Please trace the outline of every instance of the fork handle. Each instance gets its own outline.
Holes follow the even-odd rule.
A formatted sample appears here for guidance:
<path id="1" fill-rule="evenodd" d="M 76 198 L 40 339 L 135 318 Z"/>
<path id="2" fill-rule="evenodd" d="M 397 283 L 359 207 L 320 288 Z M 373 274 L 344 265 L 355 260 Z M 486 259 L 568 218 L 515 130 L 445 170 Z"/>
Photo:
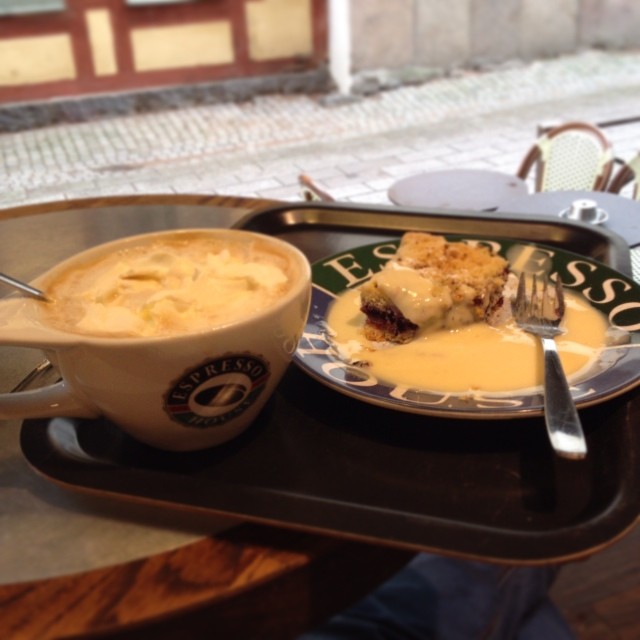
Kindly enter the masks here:
<path id="1" fill-rule="evenodd" d="M 565 376 L 554 339 L 541 337 L 544 356 L 544 389 L 545 421 L 552 446 L 559 456 L 574 459 L 583 459 L 588 451 L 580 419 Z"/>

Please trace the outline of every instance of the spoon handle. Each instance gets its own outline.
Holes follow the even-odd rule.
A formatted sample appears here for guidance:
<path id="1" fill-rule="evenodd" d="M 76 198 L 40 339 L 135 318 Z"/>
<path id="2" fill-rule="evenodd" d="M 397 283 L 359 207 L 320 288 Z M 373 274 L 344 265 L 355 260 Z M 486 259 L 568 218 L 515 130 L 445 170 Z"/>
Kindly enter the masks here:
<path id="1" fill-rule="evenodd" d="M 49 301 L 49 298 L 40 290 L 25 283 L 15 279 L 9 276 L 0 272 L 0 281 L 5 283 L 43 301 Z"/>

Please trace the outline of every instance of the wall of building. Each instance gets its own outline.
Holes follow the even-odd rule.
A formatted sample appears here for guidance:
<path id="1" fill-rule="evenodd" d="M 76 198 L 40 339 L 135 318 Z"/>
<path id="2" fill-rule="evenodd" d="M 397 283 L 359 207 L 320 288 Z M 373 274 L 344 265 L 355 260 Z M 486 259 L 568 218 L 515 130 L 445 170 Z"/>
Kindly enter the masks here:
<path id="1" fill-rule="evenodd" d="M 351 65 L 355 86 L 364 86 L 372 71 L 384 70 L 389 78 L 410 79 L 412 73 L 418 78 L 429 73 L 440 73 L 459 67 L 472 67 L 495 64 L 513 60 L 530 60 L 556 56 L 594 47 L 623 48 L 640 46 L 640 2 L 632 0 L 343 0 L 350 3 L 351 21 Z"/>
<path id="2" fill-rule="evenodd" d="M 324 0 L 197 0 L 176 4 L 150 3 L 138 6 L 123 0 L 66 0 L 61 10 L 42 13 L 13 14 L 0 17 L 0 104 L 56 97 L 73 96 L 211 82 L 225 79 L 254 77 L 320 68 L 326 64 L 326 13 Z"/>

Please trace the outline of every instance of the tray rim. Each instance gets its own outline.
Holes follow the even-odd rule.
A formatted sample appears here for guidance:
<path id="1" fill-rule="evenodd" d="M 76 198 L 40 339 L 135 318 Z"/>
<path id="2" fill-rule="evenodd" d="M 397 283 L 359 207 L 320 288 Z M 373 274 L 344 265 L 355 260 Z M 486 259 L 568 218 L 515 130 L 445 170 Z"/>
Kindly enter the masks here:
<path id="1" fill-rule="evenodd" d="M 566 220 L 541 214 L 537 216 L 516 213 L 476 212 L 453 210 L 426 209 L 383 205 L 315 201 L 280 203 L 250 212 L 234 223 L 233 228 L 250 228 L 264 217 L 277 215 L 288 216 L 290 228 L 310 223 L 301 214 L 317 211 L 330 219 L 322 221 L 323 226 L 332 224 L 345 228 L 357 228 L 356 221 L 339 217 L 346 212 L 359 216 L 374 215 L 372 230 L 378 231 L 387 228 L 397 234 L 417 228 L 409 222 L 431 220 L 441 227 L 433 231 L 439 233 L 472 233 L 480 236 L 491 237 L 495 232 L 491 231 L 491 226 L 497 224 L 505 225 L 497 235 L 507 239 L 561 246 L 553 237 L 541 240 L 512 233 L 508 222 L 519 228 L 529 225 L 541 232 L 545 229 L 552 233 L 562 228 L 579 230 L 585 234 L 599 239 L 610 247 L 613 260 L 603 263 L 632 279 L 631 249 L 622 236 L 606 228 L 579 221 Z M 479 226 L 479 231 L 462 231 L 451 224 L 464 221 Z M 595 261 L 604 261 L 591 257 Z"/>
<path id="2" fill-rule="evenodd" d="M 222 483 L 214 487 L 213 492 L 218 492 L 218 506 L 207 505 L 186 491 L 187 499 L 181 499 L 175 495 L 175 485 L 185 484 L 185 491 L 192 481 L 201 482 L 201 477 L 185 479 L 184 474 L 139 466 L 111 464 L 87 456 L 84 462 L 60 454 L 60 450 L 53 446 L 48 431 L 50 422 L 45 418 L 25 421 L 20 432 L 21 446 L 28 464 L 44 478 L 70 490 L 128 500 L 145 502 L 176 511 L 192 510 L 238 518 L 258 524 L 264 524 L 321 535 L 421 552 L 432 552 L 475 560 L 529 566 L 552 563 L 560 563 L 584 559 L 609 546 L 629 532 L 638 521 L 640 491 L 636 488 L 635 508 L 617 506 L 618 512 L 609 505 L 588 521 L 580 521 L 574 525 L 544 530 L 507 529 L 486 523 L 466 522 L 424 513 L 416 514 L 399 511 L 397 515 L 413 522 L 411 535 L 403 535 L 396 530 L 394 521 L 378 507 L 304 496 L 303 501 L 309 510 L 308 499 L 317 507 L 311 517 L 290 517 L 291 507 L 301 498 L 296 492 L 278 491 L 268 488 Z M 162 496 L 155 496 L 123 487 L 130 477 L 143 483 L 172 481 L 172 490 Z M 340 515 L 372 517 L 366 533 L 353 528 L 349 529 L 330 523 L 336 512 Z M 251 497 L 252 509 L 224 507 L 228 497 L 224 492 L 231 487 L 237 492 L 235 499 Z M 105 475 L 114 478 L 114 471 L 117 475 L 116 482 L 105 488 Z M 636 391 L 631 402 L 640 403 L 640 392 Z M 84 482 L 77 482 L 78 473 L 83 476 Z M 274 503 L 268 504 L 267 497 L 275 498 Z M 560 460 L 559 465 L 572 464 Z"/>

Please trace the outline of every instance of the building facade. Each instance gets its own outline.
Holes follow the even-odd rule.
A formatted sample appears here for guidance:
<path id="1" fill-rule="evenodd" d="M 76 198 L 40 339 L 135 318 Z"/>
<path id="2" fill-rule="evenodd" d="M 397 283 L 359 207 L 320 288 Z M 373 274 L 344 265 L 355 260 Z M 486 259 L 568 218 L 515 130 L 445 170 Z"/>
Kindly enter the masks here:
<path id="1" fill-rule="evenodd" d="M 17 102 L 214 82 L 234 78 L 265 76 L 281 73 L 293 73 L 321 67 L 326 64 L 326 5 L 324 0 L 0 0 L 0 103 Z"/>
<path id="2" fill-rule="evenodd" d="M 0 0 L 0 105 L 123 92 L 215 84 L 225 80 L 285 77 L 323 71 L 333 87 L 344 93 L 375 90 L 390 84 L 420 81 L 459 67 L 477 67 L 516 59 L 527 60 L 570 53 L 589 47 L 624 48 L 640 45 L 640 3 L 635 0 Z"/>

